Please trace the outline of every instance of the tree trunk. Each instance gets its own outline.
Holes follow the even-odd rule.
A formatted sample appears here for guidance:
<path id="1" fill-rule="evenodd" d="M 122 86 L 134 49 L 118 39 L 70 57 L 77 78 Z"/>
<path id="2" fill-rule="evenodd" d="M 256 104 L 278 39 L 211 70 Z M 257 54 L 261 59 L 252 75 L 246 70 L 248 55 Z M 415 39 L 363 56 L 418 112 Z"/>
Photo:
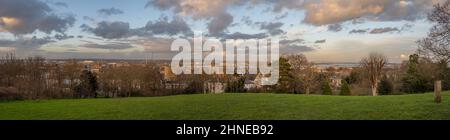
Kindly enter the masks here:
<path id="1" fill-rule="evenodd" d="M 441 87 L 442 83 L 441 81 L 435 81 L 435 86 L 434 91 L 435 93 L 434 100 L 436 103 L 440 103 L 442 99 L 441 95 L 442 85 Z"/>
<path id="2" fill-rule="evenodd" d="M 374 85 L 372 85 L 372 95 L 374 96 L 378 96 L 378 92 L 377 91 L 378 85 L 376 84 Z"/>
<path id="3" fill-rule="evenodd" d="M 305 91 L 306 95 L 309 95 L 310 93 L 310 88 L 308 87 L 306 87 Z"/>

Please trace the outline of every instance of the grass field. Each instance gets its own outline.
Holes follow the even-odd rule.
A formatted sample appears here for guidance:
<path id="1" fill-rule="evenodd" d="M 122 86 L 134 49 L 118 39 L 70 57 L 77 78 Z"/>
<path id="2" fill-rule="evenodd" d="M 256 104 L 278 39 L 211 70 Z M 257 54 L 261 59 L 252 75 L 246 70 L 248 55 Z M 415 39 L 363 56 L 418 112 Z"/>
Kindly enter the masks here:
<path id="1" fill-rule="evenodd" d="M 242 119 L 246 120 L 251 119 L 278 120 L 330 119 L 334 120 L 349 119 L 353 120 L 366 119 L 434 119 L 450 119 L 450 91 L 443 94 L 443 102 L 439 104 L 433 103 L 433 94 L 404 95 L 372 97 L 316 96 L 277 94 L 228 94 L 206 95 L 185 95 L 162 97 L 125 98 L 109 99 L 78 99 L 56 100 L 27 101 L 5 102 L 0 103 L 0 120 L 23 119 L 42 120 L 79 119 L 86 120 L 109 119 L 128 119 L 139 120 L 143 119 L 172 120 L 186 119 L 191 120 L 217 120 Z"/>

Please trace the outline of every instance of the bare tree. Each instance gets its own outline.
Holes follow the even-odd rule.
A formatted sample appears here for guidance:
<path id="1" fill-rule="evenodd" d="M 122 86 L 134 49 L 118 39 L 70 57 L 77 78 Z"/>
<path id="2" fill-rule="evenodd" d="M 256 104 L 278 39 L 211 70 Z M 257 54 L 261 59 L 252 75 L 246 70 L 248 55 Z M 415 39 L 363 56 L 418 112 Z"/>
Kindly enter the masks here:
<path id="1" fill-rule="evenodd" d="M 68 82 L 64 84 L 66 84 L 68 85 L 68 89 L 73 89 L 77 83 L 79 76 L 80 76 L 83 69 L 82 65 L 77 62 L 76 60 L 69 60 L 68 62 L 63 65 L 62 70 L 63 75 L 64 79 Z M 77 96 L 71 90 L 67 91 L 74 97 Z"/>
<path id="2" fill-rule="evenodd" d="M 291 65 L 293 76 L 295 80 L 294 81 L 295 88 L 299 86 L 301 86 L 306 94 L 310 94 L 311 90 L 311 88 L 317 84 L 316 79 L 316 74 L 314 70 L 314 64 L 309 62 L 305 56 L 301 54 L 296 54 L 298 55 L 291 55 L 287 57 Z"/>
<path id="3" fill-rule="evenodd" d="M 420 54 L 434 59 L 441 62 L 450 63 L 450 0 L 448 0 L 442 4 L 438 4 L 434 6 L 434 9 L 431 14 L 428 15 L 428 20 L 435 23 L 435 24 L 431 29 L 427 37 L 423 39 L 418 41 L 419 47 L 419 52 Z"/>
<path id="4" fill-rule="evenodd" d="M 382 71 L 385 66 L 386 65 L 388 60 L 387 59 L 383 54 L 377 53 L 370 53 L 369 57 L 363 58 L 360 63 L 363 69 L 364 69 L 369 81 L 370 85 L 371 85 L 372 93 L 373 96 L 378 96 L 377 87 L 378 89 L 378 83 L 382 74 Z"/>

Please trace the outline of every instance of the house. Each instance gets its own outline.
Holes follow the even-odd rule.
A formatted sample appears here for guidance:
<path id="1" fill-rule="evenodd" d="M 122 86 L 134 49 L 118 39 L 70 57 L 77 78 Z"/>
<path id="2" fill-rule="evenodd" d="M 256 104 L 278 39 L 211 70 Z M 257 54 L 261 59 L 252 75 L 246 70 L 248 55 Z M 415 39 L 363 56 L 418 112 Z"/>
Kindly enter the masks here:
<path id="1" fill-rule="evenodd" d="M 219 93 L 224 93 L 225 91 L 225 84 L 224 84 L 220 82 L 205 82 L 204 85 L 204 90 L 203 90 L 205 94 L 208 93 L 218 94 Z"/>

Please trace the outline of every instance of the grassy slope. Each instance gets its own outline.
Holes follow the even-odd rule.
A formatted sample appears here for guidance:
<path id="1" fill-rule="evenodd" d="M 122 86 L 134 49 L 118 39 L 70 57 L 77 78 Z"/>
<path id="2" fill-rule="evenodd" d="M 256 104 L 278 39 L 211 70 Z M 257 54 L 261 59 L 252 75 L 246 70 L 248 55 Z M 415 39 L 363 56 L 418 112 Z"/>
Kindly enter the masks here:
<path id="1" fill-rule="evenodd" d="M 267 119 L 271 120 L 288 119 L 385 119 L 450 119 L 450 92 L 446 92 L 443 97 L 443 102 L 440 104 L 433 103 L 433 94 L 427 94 L 391 96 L 371 97 L 316 96 L 294 95 L 266 94 L 230 94 L 208 95 L 185 95 L 165 97 L 130 98 L 110 99 L 94 99 L 60 100 L 27 101 L 9 102 L 0 103 L 0 119 L 113 119 L 192 119 L 196 120 L 201 119 Z"/>

